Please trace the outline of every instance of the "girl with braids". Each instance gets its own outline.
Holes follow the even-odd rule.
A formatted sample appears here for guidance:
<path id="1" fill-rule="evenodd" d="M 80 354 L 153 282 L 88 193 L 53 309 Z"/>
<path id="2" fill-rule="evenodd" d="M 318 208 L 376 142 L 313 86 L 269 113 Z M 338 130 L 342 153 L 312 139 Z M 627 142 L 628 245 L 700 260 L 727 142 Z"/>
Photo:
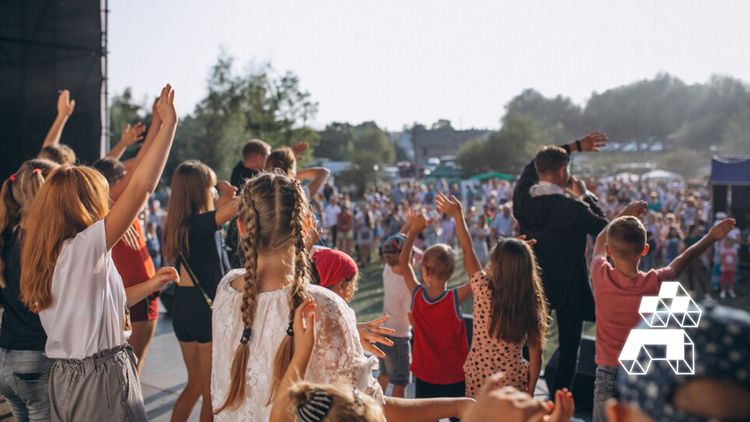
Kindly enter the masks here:
<path id="1" fill-rule="evenodd" d="M 7 398 L 14 416 L 19 421 L 41 421 L 50 419 L 48 384 L 48 376 L 52 361 L 43 354 L 47 337 L 37 314 L 31 312 L 20 300 L 20 247 L 22 219 L 30 207 L 31 202 L 43 185 L 45 177 L 59 165 L 48 160 L 36 159 L 26 162 L 4 182 L 0 194 L 0 230 L 3 234 L 0 238 L 0 287 L 2 287 L 2 302 L 4 309 L 0 331 L 0 393 Z"/>
<path id="2" fill-rule="evenodd" d="M 357 331 L 355 312 L 334 292 L 319 286 L 309 285 L 308 249 L 313 230 L 313 220 L 299 181 L 280 174 L 264 173 L 248 181 L 241 193 L 239 226 L 245 257 L 245 269 L 233 270 L 219 284 L 214 305 L 213 327 L 213 364 L 211 378 L 212 399 L 217 404 L 216 419 L 220 421 L 268 420 L 271 410 L 270 406 L 280 382 L 292 359 L 293 346 L 291 322 L 297 308 L 307 298 L 315 300 L 317 336 L 311 358 L 317 363 L 307 371 L 306 379 L 314 382 L 351 384 L 382 403 L 382 392 L 370 373 L 374 362 L 365 357 Z"/>
<path id="3" fill-rule="evenodd" d="M 93 168 L 81 166 L 61 166 L 49 174 L 23 219 L 23 246 L 21 252 L 21 300 L 33 312 L 37 312 L 47 336 L 45 355 L 55 360 L 49 372 L 49 395 L 51 419 L 57 421 L 144 421 L 146 415 L 132 349 L 127 342 L 129 325 L 128 303 L 137 303 L 172 280 L 180 281 L 174 268 L 162 268 L 147 282 L 125 289 L 111 256 L 111 249 L 123 236 L 159 181 L 171 147 L 177 123 L 173 92 L 169 84 L 162 89 L 157 107 L 162 123 L 154 141 L 133 173 L 120 199 L 110 207 L 109 189 L 106 179 Z"/>
<path id="4" fill-rule="evenodd" d="M 227 182 L 221 182 L 217 185 L 216 175 L 212 169 L 198 161 L 191 160 L 181 163 L 174 172 L 171 183 L 171 194 L 165 224 L 164 251 L 167 262 L 173 263 L 179 270 L 182 282 L 175 290 L 173 326 L 188 374 L 188 382 L 175 404 L 171 421 L 187 421 L 198 399 L 202 397 L 201 412 L 201 421 L 211 421 L 213 408 L 211 402 L 210 383 L 212 336 L 211 327 L 212 303 L 218 283 L 231 267 L 224 247 L 220 227 L 237 216 L 239 200 L 236 196 L 236 189 Z M 222 191 L 222 198 L 216 199 L 216 187 Z"/>

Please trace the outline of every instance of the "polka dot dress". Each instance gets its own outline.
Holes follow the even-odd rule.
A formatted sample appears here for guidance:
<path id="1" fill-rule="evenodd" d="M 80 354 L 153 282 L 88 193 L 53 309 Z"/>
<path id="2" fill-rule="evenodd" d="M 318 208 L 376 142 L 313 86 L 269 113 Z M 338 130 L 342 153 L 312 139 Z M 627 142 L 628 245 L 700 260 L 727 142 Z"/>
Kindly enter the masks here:
<path id="1" fill-rule="evenodd" d="M 464 366 L 466 382 L 466 396 L 473 398 L 477 396 L 486 378 L 500 371 L 505 373 L 505 385 L 514 387 L 522 391 L 526 391 L 528 383 L 528 369 L 529 363 L 523 357 L 522 352 L 523 344 L 514 344 L 499 340 L 489 335 L 489 330 L 491 318 L 491 293 L 489 287 L 490 280 L 486 278 L 484 272 L 478 272 L 472 277 L 470 284 L 474 297 L 474 313 L 472 346 Z"/>

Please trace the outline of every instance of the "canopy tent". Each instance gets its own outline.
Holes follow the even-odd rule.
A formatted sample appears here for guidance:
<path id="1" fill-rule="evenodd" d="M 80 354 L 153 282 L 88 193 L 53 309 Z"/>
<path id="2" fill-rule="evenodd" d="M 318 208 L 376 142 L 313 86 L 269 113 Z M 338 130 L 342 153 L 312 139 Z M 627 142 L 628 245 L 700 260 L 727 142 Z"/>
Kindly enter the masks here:
<path id="1" fill-rule="evenodd" d="M 663 170 L 655 170 L 648 172 L 641 175 L 641 179 L 645 181 L 651 180 L 654 181 L 676 181 L 683 182 L 684 178 L 679 174 Z"/>
<path id="2" fill-rule="evenodd" d="M 479 174 L 471 177 L 471 180 L 475 180 L 482 181 L 494 179 L 502 180 L 511 181 L 515 180 L 515 176 L 506 173 L 496 172 L 488 172 L 486 173 Z"/>
<path id="3" fill-rule="evenodd" d="M 637 183 L 639 180 L 639 176 L 636 174 L 627 172 L 623 172 L 612 176 L 607 176 L 602 180 L 606 182 L 610 182 L 617 181 L 627 183 Z"/>
<path id="4" fill-rule="evenodd" d="M 750 186 L 750 158 L 746 157 L 738 158 L 727 158 L 715 156 L 712 160 L 711 165 L 710 183 L 714 185 L 739 185 Z"/>
<path id="5" fill-rule="evenodd" d="M 461 171 L 454 167 L 450 166 L 439 166 L 428 175 L 424 179 L 439 179 L 456 180 L 460 180 L 462 175 Z"/>

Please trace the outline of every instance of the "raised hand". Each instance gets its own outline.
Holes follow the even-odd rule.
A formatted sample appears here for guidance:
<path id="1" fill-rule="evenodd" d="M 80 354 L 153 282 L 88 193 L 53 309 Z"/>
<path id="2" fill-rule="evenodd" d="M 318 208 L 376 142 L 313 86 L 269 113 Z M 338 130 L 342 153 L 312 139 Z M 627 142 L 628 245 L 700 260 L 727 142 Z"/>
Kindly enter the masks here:
<path id="1" fill-rule="evenodd" d="M 161 93 L 155 105 L 156 113 L 162 122 L 170 124 L 177 124 L 177 115 L 174 106 L 174 91 L 169 83 L 162 88 Z"/>
<path id="2" fill-rule="evenodd" d="M 596 131 L 588 134 L 583 138 L 579 140 L 581 147 L 581 152 L 598 152 L 602 148 L 606 146 L 608 139 L 607 135 L 600 131 Z"/>
<path id="3" fill-rule="evenodd" d="M 218 191 L 222 197 L 232 197 L 236 196 L 238 189 L 232 185 L 227 181 L 222 180 L 217 183 L 216 187 Z"/>
<path id="4" fill-rule="evenodd" d="M 715 241 L 719 241 L 726 237 L 736 226 L 736 220 L 733 218 L 726 218 L 716 223 L 709 231 L 708 235 L 711 239 Z"/>
<path id="5" fill-rule="evenodd" d="M 388 315 L 384 315 L 376 319 L 368 322 L 357 324 L 357 329 L 360 335 L 360 342 L 364 349 L 382 359 L 386 358 L 386 354 L 375 344 L 380 344 L 388 346 L 392 346 L 393 342 L 385 336 L 388 335 L 395 335 L 395 330 L 381 325 L 390 318 Z"/>
<path id="6" fill-rule="evenodd" d="M 618 215 L 618 217 L 625 216 L 632 216 L 637 218 L 641 218 L 645 213 L 647 209 L 647 203 L 644 201 L 634 201 L 626 206 Z"/>
<path id="7" fill-rule="evenodd" d="M 309 148 L 309 144 L 303 141 L 298 143 L 291 148 L 296 158 L 298 158 Z"/>
<path id="8" fill-rule="evenodd" d="M 296 308 L 293 322 L 294 344 L 294 351 L 295 355 L 305 356 L 309 359 L 311 353 L 315 342 L 316 332 L 315 323 L 316 317 L 315 313 L 316 307 L 316 302 L 312 299 L 307 299 Z"/>
<path id="9" fill-rule="evenodd" d="M 162 288 L 168 284 L 168 283 L 173 281 L 179 285 L 180 279 L 179 275 L 177 271 L 174 267 L 162 267 L 157 272 L 149 281 L 153 283 L 153 291 L 158 290 Z"/>
<path id="10" fill-rule="evenodd" d="M 410 230 L 415 231 L 416 233 L 420 233 L 428 226 L 428 221 L 425 215 L 421 212 L 415 212 L 412 218 L 411 223 Z"/>
<path id="11" fill-rule="evenodd" d="M 131 145 L 143 139 L 142 134 L 145 132 L 146 128 L 144 124 L 139 122 L 132 126 L 128 124 L 123 130 L 119 141 L 127 145 Z"/>
<path id="12" fill-rule="evenodd" d="M 446 214 L 456 219 L 460 219 L 463 214 L 463 208 L 461 203 L 456 197 L 452 195 L 449 197 L 443 194 L 439 194 L 435 199 L 435 204 L 438 211 Z"/>
<path id="13" fill-rule="evenodd" d="M 73 113 L 75 106 L 75 100 L 70 100 L 70 92 L 66 89 L 64 89 L 59 92 L 57 103 L 57 112 L 59 116 L 68 117 Z"/>

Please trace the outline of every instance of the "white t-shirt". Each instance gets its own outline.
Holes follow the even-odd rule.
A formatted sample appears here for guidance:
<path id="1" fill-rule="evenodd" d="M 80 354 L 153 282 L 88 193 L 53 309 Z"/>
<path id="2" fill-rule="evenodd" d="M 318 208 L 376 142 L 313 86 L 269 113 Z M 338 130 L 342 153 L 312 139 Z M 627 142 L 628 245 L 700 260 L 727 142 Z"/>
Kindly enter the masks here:
<path id="1" fill-rule="evenodd" d="M 342 209 L 337 205 L 329 204 L 325 206 L 323 213 L 324 225 L 326 227 L 331 227 L 337 224 L 337 219 Z"/>
<path id="2" fill-rule="evenodd" d="M 410 338 L 411 326 L 408 315 L 410 311 L 411 301 L 411 293 L 406 285 L 403 277 L 393 272 L 389 265 L 385 265 L 383 272 L 384 296 L 383 309 L 383 313 L 390 316 L 390 317 L 383 325 L 396 331 L 394 337 Z"/>
<path id="3" fill-rule="evenodd" d="M 41 322 L 47 335 L 46 354 L 49 358 L 64 359 L 83 359 L 101 351 L 123 345 L 127 340 L 125 331 L 130 325 L 125 291 L 122 280 L 111 257 L 111 252 L 107 249 L 104 220 L 100 220 L 79 233 L 75 237 L 64 242 L 56 263 L 51 285 L 52 305 L 39 313 Z"/>

